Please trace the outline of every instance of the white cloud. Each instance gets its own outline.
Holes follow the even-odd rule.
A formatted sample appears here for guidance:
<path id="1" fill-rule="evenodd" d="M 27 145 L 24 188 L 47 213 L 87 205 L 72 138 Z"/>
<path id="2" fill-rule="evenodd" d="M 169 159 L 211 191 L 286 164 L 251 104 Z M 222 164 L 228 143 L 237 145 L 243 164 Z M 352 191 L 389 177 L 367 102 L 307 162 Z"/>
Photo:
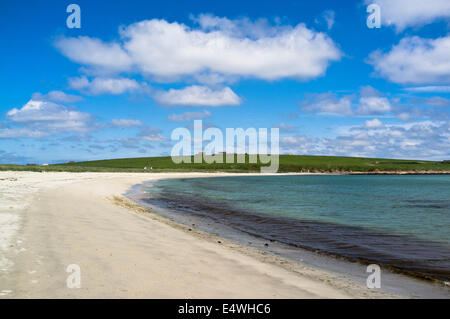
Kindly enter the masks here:
<path id="1" fill-rule="evenodd" d="M 369 58 L 369 62 L 381 76 L 388 78 L 392 82 L 404 84 L 423 84 L 450 83 L 450 36 L 434 39 L 426 39 L 415 36 L 411 37 L 403 38 L 398 45 L 394 46 L 389 52 L 385 53 L 378 51 L 372 53 Z"/>
<path id="2" fill-rule="evenodd" d="M 142 122 L 138 120 L 130 119 L 112 119 L 111 123 L 113 126 L 120 127 L 128 127 L 141 126 L 142 124 Z"/>
<path id="3" fill-rule="evenodd" d="M 320 18 L 319 18 L 314 21 L 318 24 L 320 24 L 324 23 L 327 27 L 328 30 L 331 30 L 335 23 L 335 12 L 332 10 L 326 10 L 321 14 Z"/>
<path id="4" fill-rule="evenodd" d="M 359 105 L 356 113 L 361 115 L 382 114 L 391 112 L 392 108 L 390 103 L 387 98 L 374 96 L 368 96 L 359 98 Z"/>
<path id="5" fill-rule="evenodd" d="M 17 123 L 43 122 L 62 121 L 86 121 L 92 119 L 89 114 L 76 111 L 70 110 L 63 106 L 52 102 L 31 100 L 19 109 L 15 108 L 7 112 L 7 119 Z"/>
<path id="6" fill-rule="evenodd" d="M 365 121 L 364 127 L 367 128 L 378 128 L 383 127 L 383 123 L 379 120 L 376 118 L 372 120 L 369 120 Z"/>
<path id="7" fill-rule="evenodd" d="M 143 127 L 139 135 L 139 138 L 144 141 L 152 141 L 150 142 L 159 141 L 165 141 L 166 137 L 161 134 L 161 130 L 156 127 L 152 126 L 150 127 Z"/>
<path id="8" fill-rule="evenodd" d="M 266 18 L 260 18 L 253 21 L 246 17 L 231 20 L 225 17 L 219 17 L 209 14 L 200 14 L 198 17 L 191 16 L 191 19 L 199 25 L 202 31 L 210 32 L 211 31 L 220 31 L 226 35 L 241 38 L 257 39 L 262 37 L 275 36 L 283 29 L 287 30 L 290 26 L 272 26 Z"/>
<path id="9" fill-rule="evenodd" d="M 420 87 L 413 87 L 405 88 L 405 90 L 412 92 L 416 92 L 420 93 L 424 92 L 426 93 L 433 92 L 446 93 L 450 93 L 450 86 L 422 86 Z"/>
<path id="10" fill-rule="evenodd" d="M 73 89 L 77 90 L 81 90 L 85 89 L 89 87 L 91 83 L 85 76 L 81 76 L 83 77 L 70 78 L 69 81 L 69 86 Z"/>
<path id="11" fill-rule="evenodd" d="M 127 92 L 133 92 L 139 90 L 141 87 L 139 83 L 134 79 L 122 78 L 108 78 L 98 77 L 90 81 L 85 77 L 83 77 L 69 79 L 69 84 L 71 88 L 82 91 L 86 91 L 90 94 L 96 95 L 105 94 L 115 94 L 113 95 L 121 94 Z"/>
<path id="12" fill-rule="evenodd" d="M 0 138 L 39 138 L 48 136 L 50 134 L 47 132 L 33 129 L 25 128 L 7 128 L 5 129 L 0 129 Z"/>
<path id="13" fill-rule="evenodd" d="M 218 74 L 218 73 L 207 72 L 204 72 L 193 75 L 193 80 L 199 83 L 199 84 L 214 85 L 226 83 L 230 83 L 230 84 L 235 82 L 239 79 L 238 78 L 237 76 Z"/>
<path id="14" fill-rule="evenodd" d="M 324 18 L 327 24 L 328 31 L 329 30 L 331 30 L 335 22 L 335 12 L 331 10 L 328 10 L 324 12 Z"/>
<path id="15" fill-rule="evenodd" d="M 124 71 L 129 69 L 132 65 L 132 61 L 129 56 L 118 43 L 105 43 L 98 39 L 92 38 L 85 36 L 81 36 L 77 38 L 70 38 L 62 37 L 58 39 L 54 44 L 63 54 L 73 61 L 81 64 L 103 69 L 114 71 Z"/>
<path id="16" fill-rule="evenodd" d="M 375 3 L 381 6 L 381 17 L 383 25 L 394 25 L 399 32 L 408 27 L 425 25 L 439 19 L 450 17 L 450 1 L 446 0 L 375 0 L 377 1 L 369 0 L 365 0 L 366 5 L 367 4 Z"/>
<path id="17" fill-rule="evenodd" d="M 15 108 L 7 112 L 6 118 L 13 123 L 23 127 L 6 128 L 0 130 L 0 136 L 4 138 L 25 137 L 32 137 L 34 138 L 46 136 L 57 133 L 68 132 L 84 132 L 90 130 L 89 124 L 93 119 L 90 114 L 69 109 L 62 105 L 47 101 L 40 101 L 30 100 L 21 109 Z"/>
<path id="18" fill-rule="evenodd" d="M 423 105 L 437 107 L 449 107 L 450 105 L 450 99 L 441 97 L 439 96 L 434 96 L 434 97 L 414 98 L 409 102 L 418 105 Z"/>
<path id="19" fill-rule="evenodd" d="M 83 100 L 84 99 L 80 96 L 70 94 L 66 94 L 66 93 L 62 91 L 55 90 L 46 94 L 42 94 L 38 92 L 33 94 L 32 97 L 33 100 L 44 101 L 49 101 L 59 103 L 68 103 L 75 102 Z"/>
<path id="20" fill-rule="evenodd" d="M 164 20 L 147 20 L 132 24 L 120 30 L 121 43 L 105 43 L 99 40 L 86 37 L 72 38 L 61 38 L 56 43 L 57 48 L 72 60 L 96 68 L 101 68 L 112 71 L 136 71 L 159 78 L 175 78 L 181 76 L 193 76 L 199 73 L 208 72 L 229 76 L 241 76 L 272 80 L 289 77 L 305 80 L 318 77 L 324 74 L 330 62 L 339 60 L 342 54 L 333 41 L 325 34 L 310 30 L 303 23 L 296 26 L 270 26 L 259 21 L 253 22 L 249 20 L 232 20 L 205 15 L 198 18 L 200 26 L 196 29 L 176 22 L 170 23 Z"/>
<path id="21" fill-rule="evenodd" d="M 327 115 L 338 115 L 347 116 L 353 114 L 352 107 L 352 96 L 346 96 L 339 98 L 334 95 L 330 93 L 324 93 L 322 94 L 318 94 L 310 95 L 308 99 L 301 104 L 303 104 L 302 111 L 308 113 L 315 113 Z"/>
<path id="22" fill-rule="evenodd" d="M 168 120 L 170 121 L 177 122 L 187 122 L 191 121 L 195 119 L 202 119 L 209 118 L 211 117 L 211 113 L 206 110 L 202 112 L 185 112 L 181 114 L 172 114 L 168 116 Z"/>
<path id="23" fill-rule="evenodd" d="M 301 144 L 311 143 L 313 141 L 304 136 L 285 136 L 287 137 L 282 137 L 281 140 L 282 144 L 289 145 L 297 145 L 297 146 Z"/>
<path id="24" fill-rule="evenodd" d="M 328 115 L 352 116 L 359 115 L 375 115 L 390 113 L 392 110 L 391 104 L 387 98 L 376 96 L 362 96 L 359 98 L 359 102 L 355 107 L 353 104 L 354 95 L 348 95 L 339 97 L 331 93 L 325 93 L 321 94 L 311 94 L 306 100 L 302 102 L 302 112 Z M 369 88 L 363 88 L 363 92 L 369 91 Z"/>
<path id="25" fill-rule="evenodd" d="M 289 153 L 323 155 L 351 156 L 374 157 L 415 159 L 441 160 L 450 158 L 450 122 L 440 122 L 424 121 L 404 124 L 384 124 L 383 126 L 375 125 L 374 127 L 360 126 L 351 127 L 344 130 L 347 133 L 331 138 L 311 138 L 304 136 L 293 136 L 282 138 L 281 143 L 282 151 Z"/>
<path id="26" fill-rule="evenodd" d="M 450 119 L 450 114 L 447 108 L 450 107 L 450 99 L 439 96 L 428 96 L 424 97 L 407 94 L 385 97 L 384 94 L 369 86 L 361 87 L 358 94 L 350 95 L 335 94 L 330 92 L 321 94 L 307 94 L 305 99 L 300 103 L 302 112 L 315 114 L 326 115 L 361 117 L 377 117 L 392 118 L 396 117 L 402 121 L 416 121 L 422 119 L 432 119 L 441 121 Z"/>
<path id="27" fill-rule="evenodd" d="M 138 66 L 143 72 L 163 77 L 177 76 L 194 74 L 206 70 L 224 74 L 248 76 L 272 80 L 287 77 L 295 77 L 305 79 L 314 78 L 324 73 L 330 61 L 340 59 L 340 53 L 331 39 L 324 34 L 311 31 L 301 24 L 293 28 L 282 28 L 274 35 L 261 35 L 256 39 L 245 37 L 236 36 L 232 33 L 223 30 L 221 26 L 217 25 L 218 30 L 207 32 L 200 30 L 193 30 L 184 25 L 176 23 L 169 23 L 163 20 L 150 20 L 131 25 L 121 33 L 127 40 L 124 46 Z"/>
<path id="28" fill-rule="evenodd" d="M 241 103 L 241 99 L 228 87 L 214 90 L 208 87 L 194 85 L 180 89 L 171 89 L 168 91 L 159 91 L 154 94 L 154 97 L 157 102 L 164 105 L 174 105 L 198 107 L 210 106 L 211 107 L 217 107 L 227 105 L 237 105 Z"/>
<path id="29" fill-rule="evenodd" d="M 397 115 L 396 117 L 400 120 L 403 121 L 407 122 L 405 121 L 410 121 L 412 117 L 412 114 L 409 112 L 402 112 L 398 114 Z"/>
<path id="30" fill-rule="evenodd" d="M 382 93 L 369 86 L 360 87 L 359 93 L 348 95 L 336 94 L 331 92 L 319 94 L 307 94 L 304 100 L 300 103 L 302 112 L 323 115 L 328 115 L 362 117 L 396 117 L 403 121 L 408 121 L 422 119 L 446 120 L 450 118 L 450 114 L 446 108 L 450 106 L 450 99 L 438 96 L 424 97 L 403 94 L 396 96 L 385 97 Z"/>

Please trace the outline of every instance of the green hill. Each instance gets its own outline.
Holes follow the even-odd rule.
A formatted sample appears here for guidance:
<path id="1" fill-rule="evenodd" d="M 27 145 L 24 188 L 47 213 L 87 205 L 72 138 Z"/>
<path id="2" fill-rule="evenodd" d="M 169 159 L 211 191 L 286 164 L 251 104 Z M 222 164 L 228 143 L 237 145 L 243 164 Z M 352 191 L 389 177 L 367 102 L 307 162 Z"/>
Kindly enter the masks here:
<path id="1" fill-rule="evenodd" d="M 246 155 L 246 163 L 221 164 L 217 163 L 212 164 L 202 163 L 191 163 L 175 164 L 170 157 L 153 157 L 131 158 L 116 159 L 80 162 L 75 162 L 45 166 L 0 165 L 0 170 L 57 171 L 67 171 L 78 172 L 89 171 L 112 172 L 145 172 L 144 167 L 152 167 L 151 172 L 192 171 L 206 172 L 217 171 L 242 172 L 259 172 L 261 163 L 252 164 L 248 163 L 248 155 Z M 386 159 L 368 158 L 346 157 L 318 156 L 292 155 L 281 155 L 280 159 L 279 172 L 369 172 L 373 173 L 382 172 L 399 172 L 403 171 L 412 173 L 417 172 L 450 172 L 450 163 L 446 162 Z M 261 166 L 268 166 L 264 164 Z"/>

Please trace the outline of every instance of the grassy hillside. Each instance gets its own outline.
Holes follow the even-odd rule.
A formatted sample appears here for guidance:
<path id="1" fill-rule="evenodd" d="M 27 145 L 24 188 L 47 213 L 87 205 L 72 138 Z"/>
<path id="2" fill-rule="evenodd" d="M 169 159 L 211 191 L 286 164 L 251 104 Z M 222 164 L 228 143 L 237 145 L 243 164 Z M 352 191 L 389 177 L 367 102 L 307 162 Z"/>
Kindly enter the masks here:
<path id="1" fill-rule="evenodd" d="M 402 160 L 367 158 L 290 155 L 281 155 L 279 172 L 356 172 L 398 172 L 402 171 L 415 172 L 431 171 L 442 172 L 450 172 L 450 163 L 427 161 Z M 42 171 L 66 171 L 79 172 L 86 171 L 119 172 L 123 171 L 130 172 L 143 172 L 145 166 L 152 166 L 152 172 L 187 171 L 219 171 L 242 172 L 258 172 L 262 163 L 252 164 L 248 164 L 248 156 L 246 156 L 246 164 L 220 164 L 216 163 L 212 164 L 202 163 L 195 164 L 192 157 L 192 163 L 175 164 L 170 157 L 130 158 L 105 160 L 81 162 L 42 166 L 0 165 L 0 170 L 19 170 Z"/>

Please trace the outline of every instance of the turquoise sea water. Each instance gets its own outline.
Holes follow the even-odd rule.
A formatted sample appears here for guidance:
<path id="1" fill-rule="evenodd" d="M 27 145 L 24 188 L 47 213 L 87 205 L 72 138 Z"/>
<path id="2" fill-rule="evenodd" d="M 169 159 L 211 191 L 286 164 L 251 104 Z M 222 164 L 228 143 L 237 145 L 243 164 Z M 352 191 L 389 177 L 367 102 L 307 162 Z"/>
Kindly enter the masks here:
<path id="1" fill-rule="evenodd" d="M 450 176 L 439 175 L 429 176 L 288 176 L 247 176 L 160 180 L 148 189 L 148 200 L 157 205 L 163 205 L 181 214 L 189 214 L 209 219 L 246 233 L 287 244 L 324 252 L 357 260 L 381 263 L 418 276 L 446 280 L 450 280 Z"/>

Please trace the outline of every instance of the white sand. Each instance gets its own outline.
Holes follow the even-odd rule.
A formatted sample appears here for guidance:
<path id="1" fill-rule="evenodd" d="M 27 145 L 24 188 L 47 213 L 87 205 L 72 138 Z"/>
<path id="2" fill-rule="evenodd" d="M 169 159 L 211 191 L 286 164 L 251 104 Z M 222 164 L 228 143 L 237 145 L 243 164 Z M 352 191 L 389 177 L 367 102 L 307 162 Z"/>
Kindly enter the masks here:
<path id="1" fill-rule="evenodd" d="M 201 176 L 205 174 L 67 173 L 0 172 L 0 298 L 226 298 L 364 298 L 391 297 L 386 294 L 366 287 L 323 271 L 306 267 L 193 229 L 177 224 L 151 212 L 147 212 L 122 196 L 131 186 L 148 180 L 171 177 Z M 81 269 L 81 289 L 68 289 L 66 282 L 67 276 L 66 267 L 71 264 L 79 265 Z"/>

